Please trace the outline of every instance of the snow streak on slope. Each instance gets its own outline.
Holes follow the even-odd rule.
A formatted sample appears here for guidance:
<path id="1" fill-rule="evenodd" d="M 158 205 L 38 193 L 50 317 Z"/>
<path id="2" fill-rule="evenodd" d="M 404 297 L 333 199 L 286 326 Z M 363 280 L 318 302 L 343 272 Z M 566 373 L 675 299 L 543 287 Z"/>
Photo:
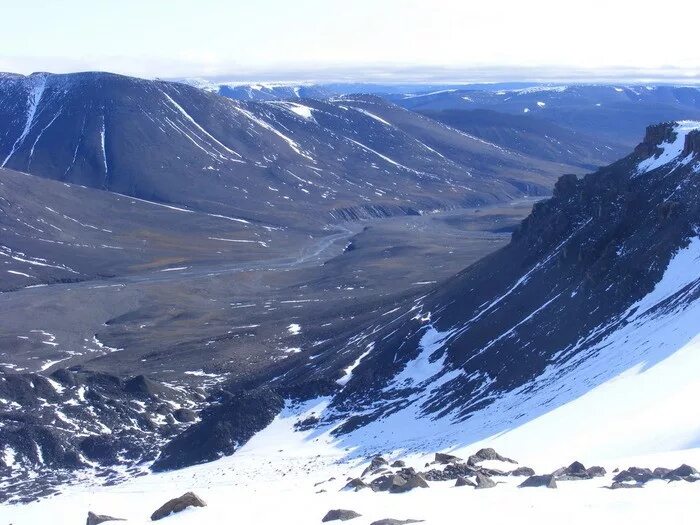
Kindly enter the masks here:
<path id="1" fill-rule="evenodd" d="M 34 78 L 34 82 L 29 93 L 27 104 L 26 122 L 22 132 L 13 145 L 11 150 L 0 166 L 0 167 L 4 167 L 18 148 L 24 141 L 32 127 L 38 106 L 42 98 L 46 84 L 46 76 L 42 75 L 39 75 Z"/>
<path id="2" fill-rule="evenodd" d="M 162 93 L 175 108 L 177 110 L 200 131 L 209 138 L 228 152 L 237 156 L 240 160 L 241 155 L 231 149 L 222 143 L 208 132 L 200 125 L 195 121 L 193 117 L 189 114 L 171 97 L 166 93 L 161 90 Z"/>

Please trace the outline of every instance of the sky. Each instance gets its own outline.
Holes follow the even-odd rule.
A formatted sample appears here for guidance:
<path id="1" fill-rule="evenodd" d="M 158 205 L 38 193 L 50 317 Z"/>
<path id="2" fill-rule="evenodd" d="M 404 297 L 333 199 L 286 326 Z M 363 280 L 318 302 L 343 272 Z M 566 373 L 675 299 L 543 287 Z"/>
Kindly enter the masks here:
<path id="1" fill-rule="evenodd" d="M 342 0 L 0 0 L 0 70 L 25 74 L 35 71 L 65 72 L 102 70 L 151 78 L 207 77 L 234 80 L 414 81 L 527 80 L 572 77 L 672 78 L 700 81 L 700 52 L 697 37 L 700 3 L 689 0 L 592 0 L 572 2 L 568 0 Z"/>

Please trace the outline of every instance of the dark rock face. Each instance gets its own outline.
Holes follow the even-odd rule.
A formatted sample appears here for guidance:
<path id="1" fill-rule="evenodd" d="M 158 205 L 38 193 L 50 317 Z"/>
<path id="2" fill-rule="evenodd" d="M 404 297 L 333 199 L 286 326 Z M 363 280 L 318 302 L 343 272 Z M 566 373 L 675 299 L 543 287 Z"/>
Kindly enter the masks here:
<path id="1" fill-rule="evenodd" d="M 660 123 L 662 124 L 651 125 L 646 128 L 646 133 L 643 140 L 635 149 L 635 154 L 643 158 L 645 158 L 655 154 L 658 152 L 658 146 L 664 142 L 670 142 L 675 136 L 672 123 Z"/>
<path id="2" fill-rule="evenodd" d="M 557 488 L 556 480 L 553 475 L 535 475 L 530 477 L 521 483 L 519 487 L 523 488 L 530 487 L 538 487 Z"/>
<path id="3" fill-rule="evenodd" d="M 692 154 L 700 154 L 700 131 L 694 130 L 687 134 L 685 138 L 684 147 L 681 154 L 682 157 L 686 157 Z"/>
<path id="4" fill-rule="evenodd" d="M 394 461 L 390 466 L 393 468 L 405 468 L 406 466 L 405 462 L 402 460 L 396 460 L 398 461 Z"/>
<path id="5" fill-rule="evenodd" d="M 284 402 L 280 396 L 270 389 L 263 388 L 225 396 L 221 402 L 202 411 L 201 420 L 170 441 L 162 450 L 160 455 L 151 468 L 155 471 L 163 471 L 215 460 L 223 456 L 230 455 L 240 446 L 246 442 L 257 432 L 266 427 L 283 408 Z"/>
<path id="6" fill-rule="evenodd" d="M 330 511 L 322 518 L 322 522 L 337 521 L 347 521 L 361 516 L 362 515 L 352 510 L 340 509 L 335 509 Z"/>
<path id="7" fill-rule="evenodd" d="M 131 474 L 140 469 L 137 464 L 155 457 L 159 446 L 186 426 L 186 423 L 164 420 L 160 408 L 164 405 L 194 406 L 202 401 L 196 391 L 178 390 L 144 377 L 123 379 L 109 374 L 78 370 L 58 369 L 48 377 L 41 374 L 0 372 L 0 398 L 8 401 L 15 408 L 0 412 L 0 442 L 12 448 L 15 453 L 15 468 L 11 470 L 0 456 L 0 476 L 7 475 L 12 481 L 7 489 L 0 492 L 0 501 L 11 500 L 19 493 L 23 499 L 51 493 L 55 485 L 71 481 L 71 472 L 88 466 L 86 461 L 97 464 L 96 469 L 100 476 L 113 481 L 125 476 L 114 469 L 115 464 L 129 468 Z M 82 437 L 74 436 L 77 426 L 81 431 Z M 105 428 L 111 429 L 111 433 L 105 433 Z"/>
<path id="8" fill-rule="evenodd" d="M 88 512 L 87 520 L 86 521 L 86 525 L 98 525 L 105 522 L 114 521 L 124 521 L 123 519 L 119 518 L 112 517 L 107 515 L 99 515 L 92 512 Z"/>
<path id="9" fill-rule="evenodd" d="M 205 507 L 206 503 L 195 494 L 191 492 L 187 492 L 181 496 L 168 501 L 154 512 L 151 516 L 151 521 L 157 521 L 175 513 L 181 512 L 187 508 L 192 507 Z"/>

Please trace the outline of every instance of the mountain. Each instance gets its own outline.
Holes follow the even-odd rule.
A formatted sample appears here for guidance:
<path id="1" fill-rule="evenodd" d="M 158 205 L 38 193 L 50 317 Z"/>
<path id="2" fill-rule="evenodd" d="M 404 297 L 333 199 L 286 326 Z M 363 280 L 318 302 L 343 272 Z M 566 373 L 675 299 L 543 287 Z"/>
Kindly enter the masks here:
<path id="1" fill-rule="evenodd" d="M 324 86 L 309 84 L 263 83 L 244 84 L 229 82 L 219 82 L 198 78 L 175 79 L 176 82 L 190 85 L 197 88 L 233 99 L 251 101 L 280 101 L 306 98 L 323 99 L 342 94 L 334 90 L 328 89 Z"/>
<path id="2" fill-rule="evenodd" d="M 375 324 L 356 339 L 354 356 L 366 354 L 324 414 L 327 425 L 345 421 L 335 431 L 343 447 L 374 441 L 387 448 L 393 439 L 407 440 L 419 449 L 432 446 L 461 446 L 509 431 L 510 435 L 500 440 L 515 449 L 558 450 L 590 457 L 617 457 L 666 451 L 697 442 L 697 424 L 684 418 L 688 400 L 682 392 L 695 392 L 697 320 L 700 313 L 698 259 L 700 210 L 697 204 L 700 163 L 700 122 L 686 121 L 649 126 L 643 142 L 627 157 L 583 178 L 564 176 L 558 181 L 552 199 L 537 204 L 514 235 L 510 244 L 466 269 L 419 301 L 396 312 L 393 322 Z M 517 435 L 528 436 L 527 427 L 547 430 L 518 444 Z M 429 429 L 404 424 L 410 419 L 432 421 Z M 643 419 L 634 419 L 639 410 L 645 410 Z M 585 429 L 574 421 L 590 421 Z M 563 412 L 568 420 L 556 419 Z"/>
<path id="3" fill-rule="evenodd" d="M 181 515 L 183 523 L 210 522 L 229 511 L 231 493 L 241 496 L 240 513 L 280 520 L 321 519 L 329 508 L 356 508 L 373 520 L 390 515 L 449 523 L 454 510 L 455 479 L 493 489 L 496 501 L 508 501 L 504 516 L 533 519 L 570 510 L 601 503 L 606 512 L 634 504 L 640 513 L 667 512 L 683 503 L 699 474 L 693 467 L 677 463 L 698 460 L 697 447 L 700 428 L 692 414 L 698 387 L 697 327 L 700 319 L 699 224 L 700 122 L 684 121 L 653 125 L 630 155 L 585 177 L 561 176 L 551 199 L 538 203 L 514 233 L 509 244 L 425 292 L 373 310 L 358 329 L 336 333 L 331 344 L 278 361 L 274 367 L 211 387 L 207 398 L 197 386 L 176 385 L 139 376 L 123 378 L 84 369 L 56 369 L 49 375 L 25 372 L 2 376 L 0 396 L 6 406 L 1 431 L 5 498 L 34 500 L 77 478 L 89 488 L 64 486 L 64 494 L 10 510 L 16 522 L 59 507 L 67 521 L 84 514 L 87 489 L 91 508 L 140 521 L 169 497 L 190 490 L 204 495 L 210 506 Z M 527 486 L 570 484 L 554 505 L 549 494 L 528 492 Z M 666 503 L 654 512 L 645 495 L 654 490 L 669 490 Z M 300 508 L 275 505 L 259 509 L 262 496 L 304 503 Z M 90 435 L 72 439 L 72 424 L 85 419 Z M 643 467 L 665 465 L 673 468 L 611 470 L 641 463 Z M 611 488 L 646 487 L 639 491 L 603 491 L 604 482 Z M 86 471 L 96 474 L 105 487 L 79 474 Z M 30 476 L 42 467 L 50 467 L 51 476 Z M 101 432 L 86 422 L 108 424 L 109 432 Z M 411 496 L 385 496 L 374 492 L 411 492 Z M 150 468 L 155 471 L 183 470 L 139 477 Z M 22 407 L 32 405 L 34 414 L 21 416 Z M 288 329 L 298 335 L 303 327 L 292 324 Z M 551 474 L 523 479 L 535 472 Z"/>
<path id="4" fill-rule="evenodd" d="M 596 137 L 600 141 L 608 141 L 633 147 L 648 123 L 700 117 L 700 88 L 695 86 L 643 85 L 597 85 L 575 84 L 571 85 L 541 85 L 515 89 L 485 90 L 455 90 L 386 96 L 387 100 L 416 111 L 438 111 L 450 109 L 489 109 L 507 113 L 548 119 L 561 126 Z"/>
<path id="5" fill-rule="evenodd" d="M 609 141 L 602 141 L 592 136 L 563 127 L 552 121 L 534 116 L 518 115 L 483 109 L 481 110 L 457 110 L 423 111 L 422 114 L 477 137 L 527 155 L 550 161 L 576 165 L 588 169 L 593 169 L 599 166 L 606 165 L 619 158 L 628 150 L 625 146 Z"/>
<path id="6" fill-rule="evenodd" d="M 252 102 L 236 101 L 183 84 L 144 80 L 103 73 L 56 75 L 40 73 L 29 76 L 5 75 L 0 79 L 0 166 L 52 179 L 201 211 L 286 226 L 292 221 L 320 226 L 331 220 L 368 216 L 419 213 L 423 211 L 498 202 L 525 195 L 547 195 L 556 174 L 578 168 L 532 159 L 451 129 L 374 97 L 345 97 L 327 100 Z"/>

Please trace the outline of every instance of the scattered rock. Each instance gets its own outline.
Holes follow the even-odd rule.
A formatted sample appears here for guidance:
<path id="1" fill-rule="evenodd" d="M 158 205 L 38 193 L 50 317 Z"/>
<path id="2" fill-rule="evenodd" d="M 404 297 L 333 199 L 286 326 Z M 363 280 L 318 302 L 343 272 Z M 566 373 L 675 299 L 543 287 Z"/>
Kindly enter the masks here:
<path id="1" fill-rule="evenodd" d="M 475 465 L 482 461 L 491 460 L 496 460 L 511 463 L 517 463 L 517 462 L 509 458 L 502 456 L 496 452 L 493 448 L 485 448 L 478 451 L 474 454 L 469 457 L 467 462 L 471 465 Z"/>
<path id="2" fill-rule="evenodd" d="M 349 490 L 358 491 L 362 489 L 371 487 L 369 485 L 359 478 L 353 478 L 344 486 L 342 490 Z"/>
<path id="3" fill-rule="evenodd" d="M 184 408 L 181 408 L 174 411 L 173 415 L 176 420 L 183 423 L 192 422 L 196 420 L 196 413 L 192 410 Z"/>
<path id="4" fill-rule="evenodd" d="M 558 480 L 578 480 L 591 479 L 594 477 L 600 477 L 605 475 L 606 471 L 603 467 L 595 466 L 587 469 L 582 463 L 576 461 L 567 467 L 562 467 L 551 474 Z"/>
<path id="5" fill-rule="evenodd" d="M 362 515 L 352 510 L 340 509 L 329 510 L 322 520 L 322 522 L 337 521 L 335 520 L 343 521 L 347 521 L 361 516 Z"/>
<path id="6" fill-rule="evenodd" d="M 468 479 L 462 476 L 459 476 L 456 481 L 455 486 L 456 487 L 469 486 L 474 487 L 478 487 L 475 483 Z"/>
<path id="7" fill-rule="evenodd" d="M 633 483 L 617 482 L 613 482 L 608 488 L 613 490 L 618 489 L 637 488 L 641 488 L 643 487 L 643 483 Z"/>
<path id="8" fill-rule="evenodd" d="M 655 478 L 653 472 L 647 468 L 631 467 L 621 471 L 614 476 L 613 481 L 616 482 L 623 482 L 634 481 L 638 483 L 645 483 L 650 480 Z"/>
<path id="9" fill-rule="evenodd" d="M 510 472 L 509 471 L 509 475 L 514 476 L 526 476 L 530 477 L 535 475 L 535 470 L 529 467 L 519 467 L 514 470 Z"/>
<path id="10" fill-rule="evenodd" d="M 587 469 L 588 474 L 592 478 L 597 477 L 601 477 L 606 476 L 607 472 L 605 468 L 600 466 L 594 466 Z"/>
<path id="11" fill-rule="evenodd" d="M 407 492 L 416 488 L 429 488 L 428 484 L 421 474 L 417 474 L 413 469 L 405 469 L 397 474 L 389 474 L 378 477 L 370 483 L 370 487 L 376 492 L 388 491 L 392 493 L 400 493 Z"/>
<path id="12" fill-rule="evenodd" d="M 672 469 L 662 467 L 658 467 L 654 469 L 653 473 L 652 473 L 654 477 L 661 479 L 665 479 L 672 471 Z"/>
<path id="13" fill-rule="evenodd" d="M 365 468 L 361 476 L 362 477 L 371 473 L 376 473 L 380 469 L 388 466 L 388 461 L 381 456 L 375 456 L 371 461 L 369 466 Z"/>
<path id="14" fill-rule="evenodd" d="M 407 466 L 403 460 L 396 460 L 398 461 L 394 461 L 390 466 L 393 468 L 403 468 Z"/>
<path id="15" fill-rule="evenodd" d="M 419 474 L 406 475 L 406 474 L 393 475 L 392 484 L 388 490 L 392 493 L 400 493 L 407 492 L 416 488 L 428 488 L 429 486 L 426 480 Z"/>
<path id="16" fill-rule="evenodd" d="M 524 481 L 519 485 L 520 488 L 533 487 L 538 487 L 557 488 L 556 480 L 554 476 L 550 474 L 551 475 L 535 475 L 531 476 Z"/>
<path id="17" fill-rule="evenodd" d="M 663 478 L 680 477 L 678 478 L 695 477 L 699 475 L 698 471 L 694 467 L 684 464 L 679 467 L 667 473 L 667 475 Z"/>
<path id="18" fill-rule="evenodd" d="M 121 518 L 116 518 L 111 516 L 105 515 L 99 515 L 92 512 L 88 512 L 87 520 L 86 521 L 86 525 L 98 525 L 105 522 L 112 521 L 126 521 Z"/>
<path id="19" fill-rule="evenodd" d="M 181 496 L 168 501 L 158 509 L 151 515 L 151 520 L 156 521 L 164 518 L 174 513 L 181 512 L 187 508 L 192 507 L 203 507 L 207 504 L 200 498 L 192 492 L 187 492 Z"/>
<path id="20" fill-rule="evenodd" d="M 434 462 L 440 464 L 445 464 L 458 463 L 463 461 L 462 459 L 456 456 L 439 452 L 435 454 Z"/>
<path id="21" fill-rule="evenodd" d="M 476 478 L 476 489 L 483 489 L 492 488 L 496 486 L 496 482 L 495 482 L 489 477 L 481 473 L 477 473 Z"/>

